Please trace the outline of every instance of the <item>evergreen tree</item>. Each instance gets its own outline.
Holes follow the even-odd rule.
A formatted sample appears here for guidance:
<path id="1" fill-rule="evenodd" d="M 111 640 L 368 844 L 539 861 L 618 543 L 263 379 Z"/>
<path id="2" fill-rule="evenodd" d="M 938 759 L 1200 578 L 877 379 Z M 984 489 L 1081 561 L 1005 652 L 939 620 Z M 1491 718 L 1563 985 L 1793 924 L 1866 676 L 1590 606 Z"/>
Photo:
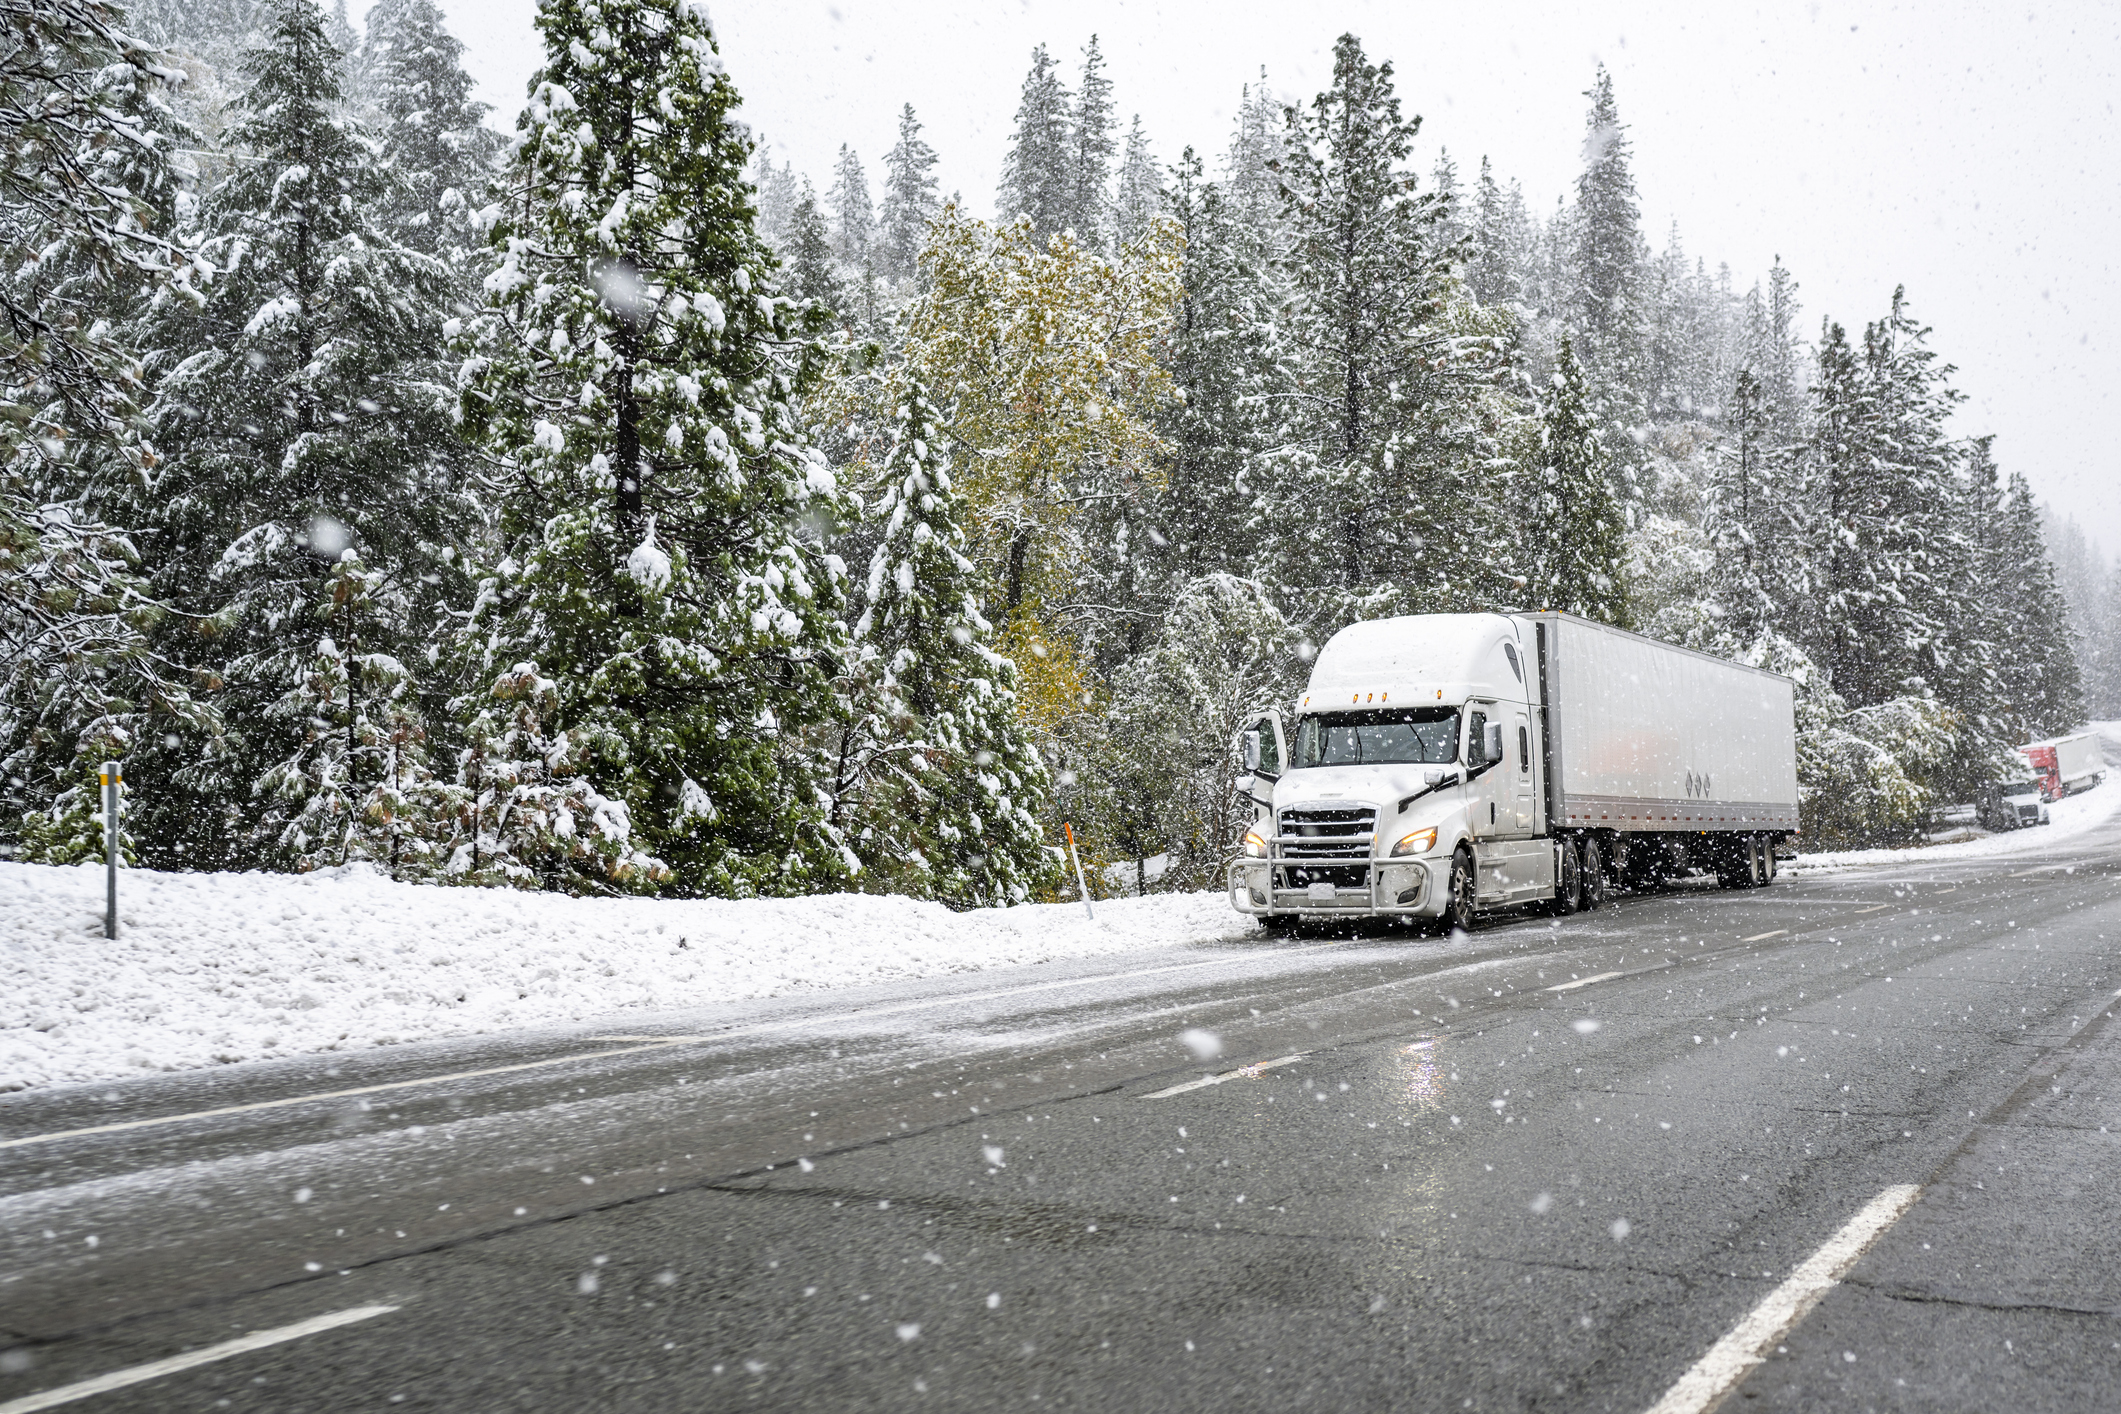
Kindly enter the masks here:
<path id="1" fill-rule="evenodd" d="M 834 180 L 826 195 L 834 256 L 844 268 L 858 274 L 868 267 L 876 233 L 875 215 L 866 175 L 857 154 L 843 143 L 834 167 Z"/>
<path id="2" fill-rule="evenodd" d="M 457 881 L 579 893 L 607 887 L 651 888 L 670 880 L 669 866 L 637 846 L 627 804 L 600 792 L 585 773 L 586 764 L 624 747 L 603 737 L 594 724 L 558 731 L 553 725 L 563 712 L 559 685 L 539 673 L 536 662 L 523 662 L 498 675 L 479 701 L 466 730 L 468 743 L 460 760 L 456 828 L 448 842 L 447 873 Z M 713 819 L 712 806 L 689 780 L 688 802 L 695 812 Z"/>
<path id="3" fill-rule="evenodd" d="M 1583 345 L 1578 355 L 1618 418 L 1632 418 L 1642 394 L 1641 342 L 1644 336 L 1643 279 L 1638 197 L 1631 170 L 1628 134 L 1619 117 L 1610 74 L 1600 65 L 1588 96 L 1592 103 L 1586 119 L 1582 172 L 1578 179 L 1572 254 L 1580 282 L 1574 321 Z"/>
<path id="4" fill-rule="evenodd" d="M 1282 177 L 1280 168 L 1289 148 L 1285 110 L 1273 100 L 1262 68 L 1258 85 L 1246 85 L 1241 91 L 1235 129 L 1225 157 L 1222 190 L 1226 204 L 1239 220 L 1256 230 L 1278 252 L 1280 244 L 1272 239 L 1280 230 L 1283 219 Z"/>
<path id="5" fill-rule="evenodd" d="M 623 806 L 628 831 L 570 876 L 575 887 L 638 887 L 657 873 L 625 864 L 629 849 L 666 861 L 679 891 L 730 895 L 801 892 L 838 882 L 850 858 L 825 819 L 830 770 L 820 740 L 834 714 L 833 673 L 844 652 L 841 571 L 819 536 L 848 511 L 831 471 L 805 442 L 794 406 L 815 372 L 802 303 L 775 290 L 774 259 L 756 233 L 745 168 L 753 150 L 703 10 L 685 0 L 544 0 L 538 19 L 547 54 L 520 122 L 506 200 L 493 208 L 489 308 L 472 323 L 462 381 L 465 422 L 500 465 L 505 556 L 495 562 L 465 640 L 475 674 L 489 682 L 527 662 L 555 685 L 537 731 L 569 740 L 571 768 L 602 798 Z"/>
<path id="6" fill-rule="evenodd" d="M 775 250 L 785 253 L 788 247 L 790 224 L 797 204 L 803 195 L 805 184 L 795 173 L 792 164 L 785 162 L 775 165 L 769 149 L 762 149 L 754 169 L 753 183 L 757 193 L 757 230 Z"/>
<path id="7" fill-rule="evenodd" d="M 397 651 L 419 635 L 437 612 L 431 593 L 470 513 L 452 456 L 447 398 L 433 361 L 447 272 L 434 260 L 400 246 L 377 219 L 389 196 L 388 177 L 355 127 L 338 117 L 340 57 L 310 0 L 275 0 L 272 34 L 249 58 L 253 78 L 228 135 L 238 158 L 204 204 L 205 254 L 219 270 L 200 305 L 170 305 L 148 327 L 160 376 L 152 411 L 169 455 L 153 482 L 136 487 L 138 516 L 155 524 L 154 583 L 176 607 L 212 619 L 210 635 L 185 622 L 160 636 L 162 651 L 217 686 L 230 737 L 210 744 L 180 736 L 146 751 L 148 774 L 185 785 L 143 801 L 140 828 L 149 859 L 201 867 L 255 862 L 269 846 L 248 806 L 258 779 L 291 753 L 290 724 L 266 711 L 306 674 L 313 644 L 309 613 L 339 552 L 352 545 L 386 583 L 369 646 Z"/>
<path id="8" fill-rule="evenodd" d="M 823 312 L 835 315 L 847 306 L 847 292 L 837 273 L 829 228 L 814 195 L 807 185 L 790 216 L 784 250 L 787 271 L 783 284 L 785 292 Z"/>
<path id="9" fill-rule="evenodd" d="M 1114 130 L 1116 122 L 1110 80 L 1106 78 L 1098 37 L 1094 33 L 1084 48 L 1080 84 L 1074 100 L 1069 136 L 1067 209 L 1064 228 L 1073 229 L 1081 243 L 1094 249 L 1100 246 L 1111 221 L 1110 176 L 1115 147 Z"/>
<path id="10" fill-rule="evenodd" d="M 1120 244 L 1127 244 L 1138 238 L 1150 222 L 1163 212 L 1164 199 L 1162 176 L 1150 151 L 1140 119 L 1137 114 L 1130 127 L 1118 176 L 1114 215 L 1115 237 Z"/>
<path id="11" fill-rule="evenodd" d="M 299 871 L 363 860 L 381 863 L 394 877 L 427 875 L 436 862 L 437 842 L 455 811 L 457 792 L 435 776 L 429 765 L 426 726 L 417 679 L 392 653 L 359 648 L 364 620 L 377 611 L 381 577 L 363 568 L 350 548 L 332 568 L 312 622 L 324 630 L 304 673 L 265 714 L 283 726 L 279 739 L 292 741 L 292 751 L 258 781 L 259 817 L 267 859 Z"/>
<path id="12" fill-rule="evenodd" d="M 1077 173 L 1072 146 L 1073 114 L 1070 99 L 1043 44 L 1033 50 L 1031 69 L 1025 78 L 1010 145 L 1004 163 L 997 210 L 1003 219 L 1027 218 L 1038 243 L 1071 226 L 1075 216 L 1075 180 Z"/>
<path id="13" fill-rule="evenodd" d="M 1888 317 L 1867 327 L 1861 351 L 1851 348 L 1840 326 L 1829 323 L 1821 340 L 1815 397 L 1812 489 L 1820 565 L 1813 640 L 1836 691 L 1858 709 L 1936 684 L 1950 647 L 1943 640 L 1937 610 L 1954 588 L 1940 577 L 1940 547 L 1951 532 L 1945 521 L 1954 496 L 1955 452 L 1943 432 L 1943 421 L 1959 399 L 1926 343 L 1927 333 L 1906 310 L 1904 292 L 1896 290 Z"/>
<path id="14" fill-rule="evenodd" d="M 185 297 L 196 274 L 189 252 L 172 238 L 182 174 L 174 159 L 188 137 L 163 98 L 173 73 L 119 29 L 118 11 L 95 0 L 0 0 L 0 25 L 9 37 L 0 60 L 0 242 L 0 489 L 0 838 L 28 814 L 27 857 L 66 859 L 74 830 L 53 824 L 93 812 L 95 767 L 182 718 L 201 730 L 210 725 L 170 666 L 153 651 L 151 632 L 166 610 L 139 575 L 139 545 L 122 491 L 153 471 L 158 453 L 139 407 L 145 390 L 142 369 L 123 335 L 126 314 L 144 301 Z"/>
<path id="15" fill-rule="evenodd" d="M 1304 115 L 1291 110 L 1292 150 L 1283 165 L 1292 241 L 1288 262 L 1293 299 L 1277 333 L 1293 378 L 1275 399 L 1287 411 L 1267 533 L 1281 583 L 1340 591 L 1334 614 L 1357 616 L 1353 598 L 1377 586 L 1421 584 L 1447 603 L 1452 575 L 1483 559 L 1465 474 L 1471 431 L 1463 396 L 1473 354 L 1493 341 L 1464 341 L 1445 323 L 1453 252 L 1441 244 L 1442 201 L 1419 192 L 1403 166 L 1419 123 L 1402 118 L 1389 64 L 1372 65 L 1353 35 L 1338 40 L 1333 84 Z"/>
<path id="16" fill-rule="evenodd" d="M 921 127 L 910 104 L 903 106 L 899 121 L 899 139 L 885 159 L 885 186 L 879 234 L 879 268 L 886 277 L 899 283 L 914 278 L 930 225 L 941 209 L 933 170 L 938 160 L 933 148 L 920 138 Z"/>
<path id="17" fill-rule="evenodd" d="M 1162 409 L 1159 422 L 1166 450 L 1162 491 L 1149 517 L 1162 585 L 1154 597 L 1160 604 L 1176 593 L 1178 586 L 1214 572 L 1247 573 L 1255 560 L 1256 540 L 1250 527 L 1256 491 L 1247 476 L 1270 431 L 1263 412 L 1265 397 L 1279 387 L 1271 334 L 1278 302 L 1270 234 L 1257 228 L 1227 201 L 1223 190 L 1203 180 L 1202 162 L 1189 147 L 1175 169 L 1168 209 L 1186 244 L 1180 297 L 1165 355 L 1176 394 Z"/>
<path id="18" fill-rule="evenodd" d="M 858 659 L 868 666 L 869 702 L 842 741 L 840 797 L 862 821 L 850 833 L 870 872 L 899 890 L 935 897 L 960 908 L 1022 902 L 1054 881 L 1058 866 L 1037 825 L 1049 785 L 1047 768 L 1019 724 L 1015 666 L 992 647 L 993 629 L 979 608 L 977 566 L 969 559 L 940 416 L 913 373 L 901 378 L 892 444 L 883 464 L 883 493 L 875 512 L 886 528 L 870 563 L 865 610 L 854 631 Z"/>
<path id="19" fill-rule="evenodd" d="M 1995 529 L 1978 572 L 1999 612 L 1984 626 L 1998 649 L 1995 676 L 2018 740 L 2007 745 L 2076 730 L 2087 718 L 2084 684 L 2065 601 L 2045 542 L 2039 509 L 2022 474 L 2012 473 L 1995 509 Z M 1993 475 L 1993 461 L 1986 437 L 1977 441 L 1977 475 Z"/>
<path id="20" fill-rule="evenodd" d="M 1525 590 L 1529 607 L 1573 613 L 1621 627 L 1632 626 L 1623 568 L 1624 517 L 1613 489 L 1613 465 L 1593 402 L 1588 377 L 1574 355 L 1572 338 L 1562 336 L 1553 381 L 1540 406 L 1541 445 L 1529 519 L 1533 570 Z"/>
<path id="21" fill-rule="evenodd" d="M 1508 305 L 1519 297 L 1518 262 L 1505 197 L 1493 175 L 1488 159 L 1484 156 L 1475 190 L 1472 220 L 1472 255 L 1465 279 L 1474 297 L 1486 305 Z"/>
<path id="22" fill-rule="evenodd" d="M 463 44 L 449 33 L 433 0 L 381 0 L 369 11 L 363 57 L 365 85 L 375 111 L 382 159 L 395 177 L 384 203 L 383 220 L 401 244 L 460 268 L 473 241 L 467 217 L 489 177 L 504 141 L 483 123 L 488 107 L 471 99 L 475 81 L 462 67 Z"/>

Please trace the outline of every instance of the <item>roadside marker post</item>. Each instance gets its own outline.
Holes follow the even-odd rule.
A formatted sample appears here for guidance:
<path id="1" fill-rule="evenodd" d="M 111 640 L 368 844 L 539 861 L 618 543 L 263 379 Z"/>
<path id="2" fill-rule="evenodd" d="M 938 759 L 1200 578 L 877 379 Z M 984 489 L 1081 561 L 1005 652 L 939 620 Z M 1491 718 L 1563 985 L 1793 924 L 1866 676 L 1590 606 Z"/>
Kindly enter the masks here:
<path id="1" fill-rule="evenodd" d="M 105 761 L 100 769 L 105 821 L 107 868 L 107 884 L 105 936 L 112 941 L 119 937 L 118 908 L 118 872 L 121 853 L 120 816 L 120 795 L 122 787 L 122 763 L 118 761 Z"/>
<path id="2" fill-rule="evenodd" d="M 1072 825 L 1064 820 L 1064 828 L 1070 855 L 1078 881 L 1079 893 L 1090 921 L 1095 922 L 1094 912 L 1079 854 L 1072 832 Z"/>

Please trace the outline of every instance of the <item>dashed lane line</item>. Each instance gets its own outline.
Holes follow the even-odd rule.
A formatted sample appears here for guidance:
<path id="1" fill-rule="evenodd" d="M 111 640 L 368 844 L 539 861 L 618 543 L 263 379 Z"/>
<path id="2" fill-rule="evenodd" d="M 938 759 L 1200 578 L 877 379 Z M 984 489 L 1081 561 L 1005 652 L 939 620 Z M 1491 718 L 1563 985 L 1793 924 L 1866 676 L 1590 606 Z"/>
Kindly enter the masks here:
<path id="1" fill-rule="evenodd" d="M 1788 1334 L 1919 1197 L 1920 1185 L 1891 1186 L 1873 1199 L 1695 1363 L 1650 1410 L 1647 1414 L 1705 1414 L 1766 1358 L 1768 1351 Z"/>
<path id="2" fill-rule="evenodd" d="M 14 1399 L 0 1405 L 0 1414 L 28 1414 L 145 1382 L 252 1351 L 374 1318 L 400 1309 L 390 1305 L 370 1305 L 330 1313 L 282 1327 L 250 1333 L 236 1339 Z"/>
<path id="3" fill-rule="evenodd" d="M 1754 935 L 1741 939 L 1741 943 L 1750 943 L 1788 935 L 1789 929 L 1780 929 Z"/>
<path id="4" fill-rule="evenodd" d="M 1246 1066 L 1223 1074 L 1203 1077 L 1142 1096 L 1144 1100 L 1160 1099 L 1220 1084 L 1233 1079 L 1255 1077 L 1267 1070 L 1291 1064 L 1305 1059 L 1305 1054 L 1299 1053 Z"/>
<path id="5" fill-rule="evenodd" d="M 1617 971 L 1609 971 L 1578 979 L 1565 983 L 1548 986 L 1545 990 L 1551 992 L 1565 992 L 1595 983 L 1620 977 L 1625 974 Z"/>

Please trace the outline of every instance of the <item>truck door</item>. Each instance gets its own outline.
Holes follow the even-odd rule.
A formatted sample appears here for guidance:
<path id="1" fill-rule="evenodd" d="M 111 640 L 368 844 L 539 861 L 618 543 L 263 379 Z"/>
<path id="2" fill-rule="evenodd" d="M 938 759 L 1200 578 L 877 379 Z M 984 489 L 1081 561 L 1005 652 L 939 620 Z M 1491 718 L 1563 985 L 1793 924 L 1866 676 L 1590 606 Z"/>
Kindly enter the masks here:
<path id="1" fill-rule="evenodd" d="M 1511 777 L 1512 833 L 1521 839 L 1536 833 L 1537 812 L 1535 763 L 1537 752 L 1528 711 L 1514 711 L 1513 731 L 1507 744 L 1509 758 L 1505 765 Z"/>
<path id="2" fill-rule="evenodd" d="M 1504 810 L 1513 806 L 1514 782 L 1507 758 L 1509 751 L 1508 735 L 1501 711 L 1493 702 L 1468 702 L 1466 736 L 1462 757 L 1466 767 L 1465 795 L 1469 832 L 1477 840 L 1492 839 L 1514 833 L 1514 810 L 1506 816 Z"/>

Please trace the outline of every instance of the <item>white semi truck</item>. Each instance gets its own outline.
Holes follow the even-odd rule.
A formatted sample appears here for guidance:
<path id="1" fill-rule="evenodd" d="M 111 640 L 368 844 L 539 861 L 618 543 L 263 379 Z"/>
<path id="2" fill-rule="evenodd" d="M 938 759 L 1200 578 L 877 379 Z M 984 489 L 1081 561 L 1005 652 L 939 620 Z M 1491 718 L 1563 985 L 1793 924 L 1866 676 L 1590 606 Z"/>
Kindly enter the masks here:
<path id="1" fill-rule="evenodd" d="M 1798 831 L 1793 684 L 1789 679 L 1561 613 L 1422 615 L 1361 622 L 1339 632 L 1318 652 L 1307 687 L 1290 713 L 1265 712 L 1240 736 L 1244 772 L 1235 783 L 1255 815 L 1227 874 L 1232 905 L 1273 925 L 1333 917 L 1429 918 L 1467 927 L 1478 911 L 1542 903 L 1563 914 L 1598 905 L 1615 886 L 1641 886 L 1699 867 L 1730 888 L 1766 885 L 1775 875 L 1775 847 Z"/>

